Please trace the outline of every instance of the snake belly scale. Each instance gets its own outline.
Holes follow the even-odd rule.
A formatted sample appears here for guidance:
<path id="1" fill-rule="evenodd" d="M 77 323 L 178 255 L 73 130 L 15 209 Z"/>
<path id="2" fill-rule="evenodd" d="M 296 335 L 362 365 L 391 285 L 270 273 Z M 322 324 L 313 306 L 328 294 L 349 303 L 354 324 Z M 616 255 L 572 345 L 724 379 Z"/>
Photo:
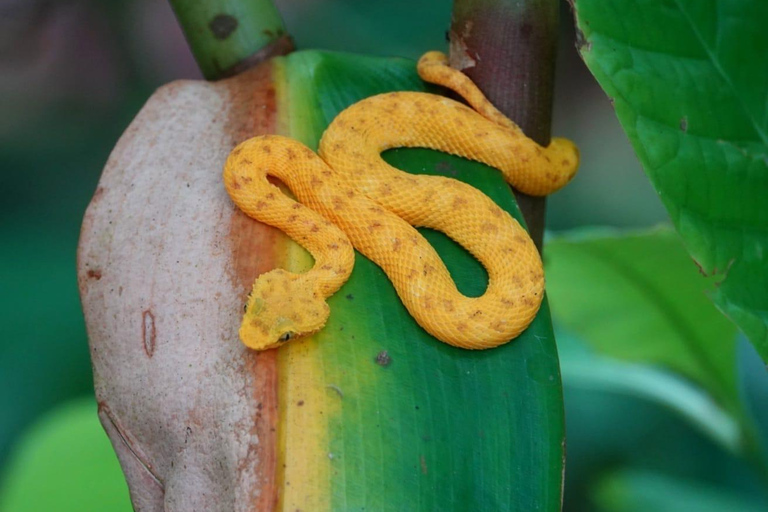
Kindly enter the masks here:
<path id="1" fill-rule="evenodd" d="M 239 335 L 246 346 L 261 350 L 276 347 L 293 338 L 317 332 L 326 322 L 330 310 L 325 300 L 348 279 L 354 264 L 354 247 L 384 270 L 408 311 L 425 330 L 443 342 L 466 349 L 489 349 L 517 337 L 535 317 L 544 294 L 543 266 L 535 245 L 519 223 L 480 191 L 458 180 L 437 176 L 412 175 L 389 166 L 379 154 L 394 147 L 418 147 L 434 149 L 481 162 L 500 170 L 508 182 L 524 193 L 543 196 L 563 186 L 575 175 L 579 152 L 569 140 L 555 139 L 545 148 L 528 139 L 516 125 L 499 113 L 465 75 L 448 67 L 444 55 L 432 51 L 420 59 L 418 69 L 423 79 L 453 88 L 475 109 L 441 96 L 417 92 L 394 92 L 366 98 L 342 111 L 327 128 L 319 144 L 318 154 L 293 139 L 274 135 L 256 137 L 239 144 L 227 158 L 223 181 L 232 200 L 250 217 L 279 228 L 310 252 L 316 262 L 310 271 L 298 275 L 279 268 L 258 276 L 249 298 Z M 437 252 L 413 226 L 438 229 L 466 248 L 488 271 L 488 287 L 480 298 L 461 295 Z M 267 180 L 268 175 L 282 180 L 296 196 L 295 202 Z"/>

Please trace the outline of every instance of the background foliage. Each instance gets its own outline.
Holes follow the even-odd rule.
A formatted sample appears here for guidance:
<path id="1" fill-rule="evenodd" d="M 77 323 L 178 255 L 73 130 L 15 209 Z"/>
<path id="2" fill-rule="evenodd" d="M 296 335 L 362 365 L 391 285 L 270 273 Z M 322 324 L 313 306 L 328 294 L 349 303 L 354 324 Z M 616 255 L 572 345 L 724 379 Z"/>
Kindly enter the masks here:
<path id="1" fill-rule="evenodd" d="M 702 297 L 703 282 L 672 232 L 570 231 L 578 226 L 645 227 L 667 222 L 666 214 L 626 140 L 608 100 L 575 53 L 572 17 L 564 6 L 561 48 L 557 76 L 554 133 L 576 140 L 583 154 L 581 173 L 570 187 L 548 200 L 548 227 L 554 235 L 545 255 L 563 372 L 568 433 L 568 459 L 565 497 L 567 510 L 716 510 L 756 510 L 767 507 L 765 447 L 768 418 L 768 378 L 753 348 Z M 4 0 L 0 5 L 0 217 L 0 448 L 0 510 L 131 510 L 117 464 L 95 416 L 87 345 L 75 280 L 75 252 L 80 220 L 111 147 L 154 88 L 176 78 L 200 77 L 166 0 L 44 2 L 40 0 Z M 418 56 L 425 48 L 443 48 L 452 5 L 449 0 L 358 2 L 350 0 L 284 0 L 276 2 L 300 48 L 324 48 L 382 55 Z M 103 497 L 86 494 L 95 485 L 106 490 Z M 654 261 L 663 262 L 664 273 L 654 272 Z M 660 309 L 659 304 L 671 305 L 671 316 Z"/>
<path id="2" fill-rule="evenodd" d="M 577 0 L 574 4 L 581 37 L 580 51 L 591 71 L 613 101 L 618 117 L 645 169 L 665 205 L 688 250 L 704 274 L 719 277 L 711 296 L 720 309 L 746 333 L 764 360 L 768 361 L 768 261 L 764 254 L 768 249 L 768 209 L 764 203 L 768 186 L 768 108 L 765 98 L 768 87 L 768 36 L 762 22 L 768 18 L 768 3 L 756 1 L 721 1 L 717 2 L 644 0 L 630 3 L 609 1 Z"/>

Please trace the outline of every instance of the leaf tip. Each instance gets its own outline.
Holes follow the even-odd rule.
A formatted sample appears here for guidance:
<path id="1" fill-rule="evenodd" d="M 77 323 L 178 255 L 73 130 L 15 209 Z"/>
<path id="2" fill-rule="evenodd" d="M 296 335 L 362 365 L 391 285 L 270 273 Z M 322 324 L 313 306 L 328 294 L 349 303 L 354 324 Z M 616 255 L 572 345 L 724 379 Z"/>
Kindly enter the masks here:
<path id="1" fill-rule="evenodd" d="M 581 54 L 588 53 L 591 51 L 592 45 L 591 41 L 587 40 L 585 34 L 577 25 L 575 35 L 575 43 L 577 51 Z"/>
<path id="2" fill-rule="evenodd" d="M 582 29 L 582 23 L 588 26 L 590 22 L 580 19 L 576 3 L 576 0 L 567 0 L 573 14 L 575 31 L 575 44 L 577 51 L 582 54 L 591 52 L 592 44 L 589 40 Z"/>

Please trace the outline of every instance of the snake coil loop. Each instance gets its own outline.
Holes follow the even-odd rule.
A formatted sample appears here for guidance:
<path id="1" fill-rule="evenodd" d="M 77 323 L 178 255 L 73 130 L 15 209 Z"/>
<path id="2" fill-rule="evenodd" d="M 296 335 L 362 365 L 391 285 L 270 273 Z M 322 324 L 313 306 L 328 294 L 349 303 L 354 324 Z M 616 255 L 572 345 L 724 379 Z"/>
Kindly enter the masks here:
<path id="1" fill-rule="evenodd" d="M 541 259 L 530 237 L 517 221 L 479 190 L 451 178 L 407 174 L 390 166 L 381 159 L 381 151 L 396 147 L 426 147 L 478 161 L 500 170 L 512 186 L 529 195 L 546 195 L 562 187 L 573 177 L 578 166 L 578 150 L 569 140 L 554 138 L 547 148 L 535 144 L 511 121 L 498 112 L 466 76 L 448 67 L 445 55 L 429 51 L 417 64 L 422 79 L 448 87 L 460 94 L 473 108 L 437 95 L 414 92 L 396 92 L 370 97 L 347 108 L 332 121 L 320 141 L 318 155 L 297 141 L 271 134 L 247 140 L 233 150 L 224 167 L 224 182 L 231 199 L 250 217 L 278 228 L 307 249 L 316 260 L 313 268 L 300 276 L 278 268 L 259 276 L 254 285 L 239 332 L 247 347 L 262 350 L 279 346 L 291 339 L 316 332 L 324 326 L 330 312 L 326 300 L 348 279 L 354 263 L 353 247 L 380 266 L 388 276 L 407 310 L 424 329 L 443 342 L 466 349 L 487 349 L 508 342 L 527 328 L 539 309 L 545 289 Z M 483 296 L 471 298 L 460 294 L 438 254 L 413 226 L 439 229 L 467 249 L 488 270 L 489 284 Z M 290 199 L 266 179 L 274 175 L 289 187 L 299 202 Z"/>

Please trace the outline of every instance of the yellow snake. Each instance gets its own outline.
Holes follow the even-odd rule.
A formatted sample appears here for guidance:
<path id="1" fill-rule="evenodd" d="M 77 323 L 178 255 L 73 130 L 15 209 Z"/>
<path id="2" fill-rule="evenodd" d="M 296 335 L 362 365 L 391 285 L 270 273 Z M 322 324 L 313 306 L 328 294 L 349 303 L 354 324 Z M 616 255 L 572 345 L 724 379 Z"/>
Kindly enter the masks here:
<path id="1" fill-rule="evenodd" d="M 320 140 L 318 154 L 295 140 L 273 135 L 255 137 L 238 145 L 229 155 L 224 170 L 224 183 L 231 198 L 248 216 L 280 229 L 309 251 L 316 261 L 312 269 L 300 275 L 277 268 L 256 278 L 239 333 L 244 345 L 259 350 L 276 347 L 290 339 L 319 331 L 330 315 L 326 300 L 348 279 L 354 264 L 354 248 L 383 268 L 408 311 L 425 330 L 443 342 L 466 349 L 487 349 L 503 344 L 518 336 L 534 318 L 543 299 L 544 279 L 541 259 L 530 237 L 517 221 L 479 190 L 451 178 L 407 174 L 385 163 L 379 153 L 394 147 L 424 147 L 479 161 L 500 170 L 511 185 L 529 195 L 546 195 L 565 185 L 576 173 L 579 152 L 569 140 L 555 138 L 547 148 L 535 144 L 510 120 L 496 110 L 465 75 L 449 67 L 444 54 L 430 51 L 419 60 L 418 71 L 422 79 L 454 89 L 476 110 L 441 96 L 417 92 L 395 92 L 369 97 L 345 109 L 331 123 Z M 460 293 L 435 249 L 411 226 L 429 227 L 443 232 L 467 249 L 488 271 L 488 287 L 483 295 L 472 299 Z M 296 203 L 267 180 L 268 175 L 281 179 L 297 197 Z"/>

